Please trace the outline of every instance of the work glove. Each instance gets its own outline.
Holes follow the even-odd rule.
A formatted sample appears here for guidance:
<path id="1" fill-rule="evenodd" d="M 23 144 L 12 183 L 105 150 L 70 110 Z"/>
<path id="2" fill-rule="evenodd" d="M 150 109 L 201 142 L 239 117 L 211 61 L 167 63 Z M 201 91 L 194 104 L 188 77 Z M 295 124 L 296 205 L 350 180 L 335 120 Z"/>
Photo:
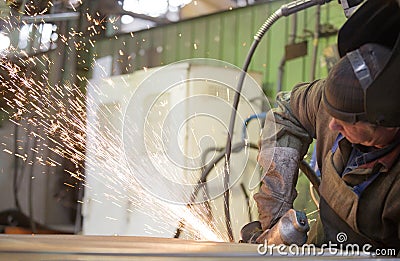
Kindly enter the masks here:
<path id="1" fill-rule="evenodd" d="M 292 148 L 284 147 L 268 148 L 261 148 L 258 158 L 259 163 L 264 171 L 263 182 L 259 192 L 254 195 L 254 198 L 257 204 L 259 215 L 259 219 L 263 230 L 270 229 L 288 210 L 293 208 L 293 202 L 297 195 L 297 192 L 295 188 L 297 181 L 299 169 L 298 168 L 300 155 L 298 151 Z"/>
<path id="2" fill-rule="evenodd" d="M 279 220 L 271 229 L 267 229 L 256 238 L 256 243 L 263 243 L 268 242 L 268 244 L 281 245 L 281 244 L 290 245 L 294 244 L 300 246 L 306 243 L 307 239 L 307 233 L 310 229 L 306 215 L 304 212 L 297 211 L 293 209 L 289 209 Z"/>

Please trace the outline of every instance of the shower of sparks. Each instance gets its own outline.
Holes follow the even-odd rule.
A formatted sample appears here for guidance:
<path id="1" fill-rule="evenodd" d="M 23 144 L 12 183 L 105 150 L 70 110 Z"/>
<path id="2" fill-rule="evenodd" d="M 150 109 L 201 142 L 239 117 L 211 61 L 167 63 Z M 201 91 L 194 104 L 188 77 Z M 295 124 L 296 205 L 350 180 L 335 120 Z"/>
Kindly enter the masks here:
<path id="1" fill-rule="evenodd" d="M 207 209 L 200 205 L 188 207 L 184 205 L 172 205 L 156 198 L 142 188 L 134 175 L 151 176 L 146 171 L 146 166 L 141 166 L 139 161 L 133 170 L 129 168 L 123 157 L 122 142 L 120 131 L 106 117 L 111 113 L 108 108 L 99 108 L 94 98 L 84 93 L 75 83 L 51 84 L 49 77 L 49 67 L 54 64 L 45 54 L 34 58 L 26 52 L 19 50 L 20 58 L 16 61 L 12 61 L 6 57 L 1 57 L 1 75 L 2 111 L 8 114 L 9 121 L 18 126 L 22 138 L 16 142 L 23 144 L 16 149 L 5 147 L 11 144 L 2 143 L 4 152 L 21 159 L 22 164 L 36 164 L 45 165 L 49 168 L 63 166 L 66 159 L 73 164 L 64 170 L 65 175 L 70 177 L 75 181 L 62 183 L 67 187 L 77 189 L 80 183 L 89 191 L 93 189 L 86 181 L 87 177 L 83 173 L 84 171 L 97 174 L 93 178 L 102 183 L 108 188 L 109 192 L 103 195 L 116 206 L 124 209 L 122 201 L 127 199 L 137 211 L 144 213 L 161 224 L 160 227 L 177 226 L 180 219 L 184 221 L 185 225 L 182 229 L 190 237 L 203 240 L 228 241 L 224 231 L 218 231 L 216 223 L 223 220 L 211 220 Z M 80 51 L 87 47 L 84 42 L 74 41 L 74 45 L 69 44 L 72 37 L 81 36 L 81 32 L 72 31 L 66 36 L 60 34 L 59 39 L 68 48 L 75 48 Z M 96 27 L 103 24 L 103 20 L 95 18 L 96 14 L 87 14 L 87 19 L 93 23 L 88 29 L 90 36 L 98 34 Z M 119 105 L 115 105 L 112 109 L 122 115 L 123 108 Z M 34 68 L 42 68 L 42 74 L 38 75 Z M 115 218 L 107 215 L 107 219 L 119 221 Z M 91 47 L 95 44 L 95 40 L 89 40 Z M 79 61 L 84 64 L 88 62 L 84 60 Z M 93 198 L 98 204 L 103 203 Z M 79 205 L 87 202 L 78 201 Z M 89 141 L 88 137 L 96 138 Z M 31 161 L 32 155 L 36 161 Z M 77 77 L 82 81 L 86 79 Z M 118 122 L 123 122 L 121 117 Z M 86 145 L 90 142 L 90 148 Z"/>
<path id="2" fill-rule="evenodd" d="M 81 92 L 78 87 L 70 84 L 62 86 L 49 86 L 17 74 L 22 69 L 10 63 L 4 63 L 0 66 L 9 73 L 13 81 L 3 82 L 3 88 L 5 87 L 14 94 L 14 98 L 10 99 L 5 98 L 7 102 L 10 120 L 20 125 L 27 130 L 26 134 L 32 139 L 36 139 L 42 142 L 42 147 L 49 148 L 47 154 L 39 148 L 32 148 L 42 164 L 53 167 L 62 163 L 51 157 L 51 151 L 61 158 L 68 159 L 79 169 L 96 169 L 99 176 L 93 178 L 104 181 L 111 193 L 105 196 L 116 206 L 122 207 L 121 200 L 126 197 L 140 210 L 153 218 L 161 220 L 171 226 L 177 225 L 180 218 L 185 220 L 184 230 L 199 237 L 200 239 L 220 241 L 226 240 L 222 232 L 216 231 L 199 209 L 178 205 L 174 206 L 154 198 L 138 184 L 133 175 L 124 162 L 120 136 L 115 136 L 116 130 L 111 123 L 104 125 L 90 125 L 94 123 L 87 121 L 87 114 L 104 119 L 110 112 L 106 109 L 102 111 L 93 111 L 92 101 Z M 65 169 L 65 173 L 76 180 L 77 185 L 81 180 L 85 183 L 85 176 L 77 170 Z M 86 158 L 85 154 L 88 136 L 97 138 L 91 141 L 91 147 L 96 151 L 92 154 L 92 158 Z M 28 156 L 15 153 L 10 149 L 4 148 L 3 151 L 16 156 L 26 161 Z M 146 172 L 146 167 L 138 165 L 137 170 L 142 175 L 150 175 Z M 64 183 L 64 185 L 72 188 L 76 187 L 76 184 Z M 122 113 L 120 106 L 115 106 L 114 109 Z M 121 195 L 127 191 L 132 191 L 126 195 Z M 112 220 L 117 220 L 111 217 L 106 217 Z M 97 136 L 100 132 L 103 136 Z"/>

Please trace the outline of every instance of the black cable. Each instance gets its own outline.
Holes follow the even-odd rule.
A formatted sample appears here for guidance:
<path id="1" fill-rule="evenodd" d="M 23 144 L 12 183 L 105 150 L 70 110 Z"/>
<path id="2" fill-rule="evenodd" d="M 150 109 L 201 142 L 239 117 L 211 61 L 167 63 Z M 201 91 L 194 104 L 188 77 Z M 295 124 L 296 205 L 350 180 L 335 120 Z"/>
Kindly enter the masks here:
<path id="1" fill-rule="evenodd" d="M 225 152 L 221 152 L 223 153 L 218 154 L 205 168 L 192 193 L 189 201 L 190 203 L 186 206 L 191 206 L 191 205 L 195 200 L 197 196 L 200 189 L 206 185 L 206 181 L 209 174 L 219 161 L 223 159 L 225 155 Z M 247 143 L 247 144 L 243 141 L 236 144 L 232 146 L 232 152 L 236 153 L 241 151 L 246 145 L 251 148 L 254 149 L 259 149 L 257 144 L 251 143 Z M 181 219 L 175 233 L 174 238 L 179 238 L 180 235 L 184 226 L 184 221 L 185 220 Z M 217 151 L 220 148 L 216 148 Z"/>
<path id="2" fill-rule="evenodd" d="M 211 152 L 217 151 L 219 152 L 225 149 L 224 147 L 209 147 L 205 149 L 202 154 L 201 157 L 202 164 L 205 164 L 207 158 L 207 154 Z M 204 171 L 204 167 L 203 170 L 201 171 Z"/>
<path id="3" fill-rule="evenodd" d="M 250 205 L 250 199 L 248 194 L 243 183 L 244 182 L 240 183 L 240 186 L 245 197 L 246 202 L 248 210 L 249 223 L 250 222 L 252 222 L 252 215 Z"/>
<path id="4" fill-rule="evenodd" d="M 201 186 L 205 183 L 210 171 L 214 168 L 217 163 L 225 157 L 225 153 L 220 153 L 214 160 L 209 163 L 202 174 L 201 178 L 199 180 L 197 185 L 192 193 L 191 198 L 191 202 L 193 202 L 197 195 Z M 243 141 L 238 143 L 233 146 L 231 151 L 235 153 L 241 151 L 246 145 L 247 144 Z M 249 147 L 258 150 L 258 146 L 256 144 L 252 143 L 248 143 Z"/>
<path id="5" fill-rule="evenodd" d="M 206 182 L 204 182 L 201 188 L 203 191 L 203 198 L 208 200 L 204 201 L 205 205 L 205 211 L 207 211 L 210 220 L 211 220 L 213 216 L 211 208 L 209 201 L 210 197 L 208 188 Z M 225 149 L 223 148 L 225 147 L 209 147 L 205 149 L 201 155 L 201 161 L 202 165 L 201 172 L 202 173 L 205 171 L 207 156 L 210 152 L 215 152 L 215 151 L 219 152 Z"/>

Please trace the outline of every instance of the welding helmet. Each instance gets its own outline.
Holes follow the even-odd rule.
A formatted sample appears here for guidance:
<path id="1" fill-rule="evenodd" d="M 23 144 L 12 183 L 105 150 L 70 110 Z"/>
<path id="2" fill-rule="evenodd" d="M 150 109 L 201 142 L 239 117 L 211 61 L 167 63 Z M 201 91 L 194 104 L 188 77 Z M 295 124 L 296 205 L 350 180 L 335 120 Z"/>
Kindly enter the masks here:
<path id="1" fill-rule="evenodd" d="M 355 50 L 349 52 L 336 63 L 330 71 L 325 83 L 323 93 L 323 103 L 329 114 L 335 118 L 346 122 L 353 123 L 360 121 L 368 122 L 368 117 L 365 108 L 365 92 L 385 67 L 391 55 L 391 49 L 381 45 L 373 43 L 368 43 Z"/>
<path id="2" fill-rule="evenodd" d="M 354 13 L 364 0 L 338 0 L 342 7 L 344 11 L 346 17 L 348 18 Z"/>
<path id="3" fill-rule="evenodd" d="M 399 127 L 400 125 L 400 55 L 400 12 L 399 3 L 395 0 L 368 0 L 363 3 L 349 18 L 339 31 L 338 38 L 338 45 L 339 55 L 342 57 L 346 56 L 348 52 L 354 51 L 367 43 L 375 43 L 389 48 L 390 52 L 389 57 L 383 61 L 383 67 L 379 73 L 371 78 L 371 82 L 363 83 L 362 94 L 363 112 L 365 116 L 365 121 L 381 126 L 390 127 Z M 354 63 L 357 63 L 357 58 L 354 58 Z M 357 73 L 353 66 L 353 72 Z M 355 114 L 361 112 L 352 112 Z"/>

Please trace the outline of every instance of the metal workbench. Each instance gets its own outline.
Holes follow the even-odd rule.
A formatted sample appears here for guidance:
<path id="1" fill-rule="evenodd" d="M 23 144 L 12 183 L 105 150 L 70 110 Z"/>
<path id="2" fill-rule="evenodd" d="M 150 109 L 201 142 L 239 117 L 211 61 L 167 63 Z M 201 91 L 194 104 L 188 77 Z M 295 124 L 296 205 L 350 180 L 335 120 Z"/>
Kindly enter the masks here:
<path id="1" fill-rule="evenodd" d="M 294 256 L 284 256 L 277 253 L 262 255 L 257 250 L 258 245 L 233 243 L 186 240 L 182 239 L 124 236 L 93 236 L 71 235 L 10 235 L 4 234 L 0 236 L 0 260 L 194 260 L 255 260 L 276 259 L 281 260 L 292 259 Z M 306 255 L 296 256 L 297 260 L 318 260 L 322 258 L 335 259 L 366 259 L 370 256 L 349 256 L 345 257 L 338 255 L 333 255 L 326 251 L 323 255 L 313 256 Z"/>

